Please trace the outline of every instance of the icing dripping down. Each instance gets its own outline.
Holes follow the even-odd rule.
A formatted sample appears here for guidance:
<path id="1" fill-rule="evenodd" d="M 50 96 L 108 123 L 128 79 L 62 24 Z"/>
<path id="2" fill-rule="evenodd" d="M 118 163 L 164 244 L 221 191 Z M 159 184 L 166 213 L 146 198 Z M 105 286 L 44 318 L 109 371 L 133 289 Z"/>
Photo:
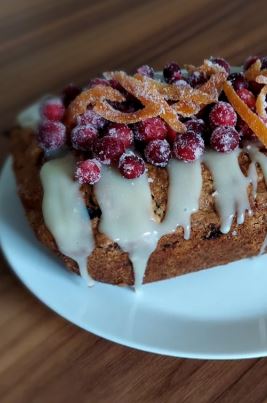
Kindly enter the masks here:
<path id="1" fill-rule="evenodd" d="M 17 122 L 21 127 L 26 128 L 31 128 L 34 130 L 36 130 L 40 121 L 40 109 L 41 105 L 44 101 L 50 97 L 49 95 L 46 95 L 34 103 L 29 106 L 18 114 L 17 118 Z"/>
<path id="2" fill-rule="evenodd" d="M 83 277 L 88 285 L 93 285 L 93 281 L 87 270 L 87 260 L 94 248 L 94 240 L 90 221 L 85 204 L 80 193 L 78 184 L 72 180 L 74 159 L 69 153 L 67 156 L 49 161 L 44 164 L 41 170 L 40 176 L 44 192 L 43 201 L 43 214 L 46 225 L 53 235 L 60 251 L 65 255 L 76 261 L 79 267 L 81 276 Z"/>
<path id="3" fill-rule="evenodd" d="M 126 180 L 112 168 L 108 167 L 103 167 L 102 178 L 95 186 L 95 193 L 102 212 L 99 230 L 104 233 L 114 241 L 118 243 L 123 250 L 128 253 L 133 265 L 135 281 L 135 288 L 138 289 L 142 283 L 148 260 L 152 252 L 154 251 L 161 236 L 176 230 L 177 226 L 181 225 L 184 229 L 184 237 L 189 240 L 190 234 L 190 218 L 192 213 L 198 210 L 198 205 L 202 182 L 200 161 L 192 164 L 187 164 L 177 161 L 171 161 L 168 169 L 170 181 L 168 203 L 168 210 L 165 219 L 162 223 L 157 223 L 152 210 L 152 202 L 150 189 L 148 179 L 145 174 L 133 181 Z"/>
<path id="4" fill-rule="evenodd" d="M 246 210 L 251 216 L 252 212 L 250 207 L 247 190 L 250 183 L 250 179 L 244 176 L 239 165 L 238 158 L 240 151 L 239 149 L 228 154 L 221 153 L 211 150 L 206 150 L 203 161 L 208 167 L 212 174 L 216 191 L 214 195 L 216 208 L 220 216 L 221 222 L 220 231 L 225 234 L 230 231 L 234 216 L 237 215 L 237 223 L 240 224 L 244 223 Z"/>

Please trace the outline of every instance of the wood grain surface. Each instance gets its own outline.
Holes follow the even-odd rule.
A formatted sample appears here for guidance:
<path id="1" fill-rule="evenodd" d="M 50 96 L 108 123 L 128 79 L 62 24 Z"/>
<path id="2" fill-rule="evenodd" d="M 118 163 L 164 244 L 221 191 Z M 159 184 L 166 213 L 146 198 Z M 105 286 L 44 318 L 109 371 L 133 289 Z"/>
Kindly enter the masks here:
<path id="1" fill-rule="evenodd" d="M 267 0 L 168 0 L 115 0 L 111 1 L 65 0 L 2 0 L 0 6 L 0 131 L 0 164 L 7 154 L 7 139 L 3 133 L 13 124 L 16 113 L 23 107 L 44 93 L 58 91 L 65 83 L 74 82 L 83 84 L 103 70 L 121 68 L 133 71 L 139 64 L 148 63 L 159 69 L 166 62 L 173 59 L 181 63 L 199 63 L 205 55 L 222 55 L 238 65 L 249 54 L 267 54 Z M 255 403 L 267 401 L 267 359 L 235 361 L 205 361 L 178 359 L 155 355 L 126 348 L 104 340 L 77 328 L 46 308 L 27 291 L 11 273 L 4 259 L 0 258 L 0 403 L 139 402 L 187 402 L 191 403 L 218 402 L 250 402 Z"/>

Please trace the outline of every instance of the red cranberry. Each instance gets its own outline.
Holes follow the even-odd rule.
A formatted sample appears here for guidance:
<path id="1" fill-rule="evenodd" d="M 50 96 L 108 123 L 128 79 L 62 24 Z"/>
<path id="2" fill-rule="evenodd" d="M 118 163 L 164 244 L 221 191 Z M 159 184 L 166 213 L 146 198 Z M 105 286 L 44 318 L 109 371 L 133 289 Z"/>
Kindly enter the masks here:
<path id="1" fill-rule="evenodd" d="M 109 80 L 102 78 L 97 78 L 90 80 L 88 85 L 87 88 L 92 88 L 98 85 L 110 86 L 110 84 Z"/>
<path id="2" fill-rule="evenodd" d="M 37 140 L 40 147 L 47 151 L 49 151 L 56 150 L 60 148 L 65 144 L 66 138 L 66 129 L 64 125 L 60 122 L 45 120 L 39 125 L 39 129 L 37 135 Z"/>
<path id="3" fill-rule="evenodd" d="M 186 126 L 188 131 L 192 131 L 200 135 L 204 135 L 204 134 L 206 130 L 206 126 L 203 120 L 201 119 L 189 119 L 189 120 L 185 122 L 185 126 Z"/>
<path id="4" fill-rule="evenodd" d="M 136 140 L 144 142 L 147 142 L 158 139 L 162 139 L 166 138 L 167 134 L 167 127 L 165 123 L 162 119 L 158 117 L 153 117 L 155 118 L 149 118 L 143 121 L 139 122 L 134 126 L 135 130 L 134 129 L 135 133 Z"/>
<path id="5" fill-rule="evenodd" d="M 247 89 L 249 85 L 244 76 L 243 73 L 233 73 L 228 76 L 228 81 L 230 81 L 231 82 L 234 89 L 237 90 L 244 88 L 246 88 Z"/>
<path id="6" fill-rule="evenodd" d="M 88 151 L 92 150 L 92 148 L 95 143 L 98 136 L 98 135 L 97 131 L 95 127 L 89 124 L 87 125 L 79 125 L 74 128 L 71 133 L 71 140 L 73 148 L 79 150 Z"/>
<path id="7" fill-rule="evenodd" d="M 145 164 L 142 158 L 139 157 L 133 153 L 125 153 L 120 157 L 119 161 L 119 165 L 118 165 L 121 175 L 127 179 L 133 179 L 137 178 L 143 174 L 145 170 Z"/>
<path id="8" fill-rule="evenodd" d="M 178 64 L 174 62 L 171 62 L 165 66 L 163 70 L 163 74 L 164 78 L 167 83 L 173 83 L 173 82 L 181 79 L 182 77 L 181 69 L 180 68 Z"/>
<path id="9" fill-rule="evenodd" d="M 187 132 L 182 134 L 178 134 L 175 141 L 173 145 L 173 153 L 174 157 L 185 162 L 192 162 L 200 158 L 204 152 L 205 147 L 203 138 L 199 134 L 192 131 Z"/>
<path id="10" fill-rule="evenodd" d="M 125 147 L 123 142 L 121 139 L 110 136 L 105 136 L 97 141 L 95 147 L 95 153 L 98 158 L 104 164 L 110 165 L 112 163 L 116 163 L 124 152 L 125 151 Z"/>
<path id="11" fill-rule="evenodd" d="M 205 83 L 206 81 L 206 75 L 202 72 L 194 71 L 196 72 L 191 73 L 188 78 L 188 83 L 194 88 L 199 86 Z"/>
<path id="12" fill-rule="evenodd" d="M 65 107 L 68 107 L 71 102 L 81 93 L 81 88 L 71 83 L 72 84 L 67 85 L 62 91 L 63 103 Z"/>
<path id="13" fill-rule="evenodd" d="M 230 152 L 234 150 L 238 147 L 240 138 L 239 134 L 236 129 L 230 126 L 221 126 L 219 127 L 218 127 L 213 131 L 211 135 L 210 142 L 211 145 L 216 151 L 226 153 Z"/>
<path id="14" fill-rule="evenodd" d="M 258 56 L 249 56 L 245 61 L 243 67 L 244 71 L 248 70 L 251 65 L 255 63 L 259 58 L 260 60 L 260 57 Z"/>
<path id="15" fill-rule="evenodd" d="M 239 133 L 240 138 L 245 139 L 249 139 L 255 136 L 253 132 L 249 127 L 245 121 L 243 121 L 239 116 L 237 123 L 237 129 Z"/>
<path id="16" fill-rule="evenodd" d="M 212 58 L 214 57 L 210 58 L 211 62 L 220 66 L 224 68 L 228 75 L 229 73 L 230 75 L 230 65 L 225 59 L 216 57 L 217 58 Z"/>
<path id="17" fill-rule="evenodd" d="M 48 100 L 44 102 L 41 108 L 41 114 L 42 118 L 52 121 L 61 121 L 63 118 L 65 112 L 65 108 L 60 98 L 54 98 Z"/>
<path id="18" fill-rule="evenodd" d="M 126 124 L 114 123 L 110 123 L 108 127 L 106 133 L 106 135 L 116 138 L 120 139 L 123 142 L 125 149 L 130 147 L 133 143 L 133 132 Z"/>
<path id="19" fill-rule="evenodd" d="M 81 184 L 88 184 L 93 185 L 99 181 L 101 177 L 101 165 L 99 161 L 95 159 L 89 159 L 83 161 L 77 162 L 75 171 L 74 176 L 77 181 Z"/>
<path id="20" fill-rule="evenodd" d="M 256 82 L 257 81 L 249 81 L 249 89 L 253 94 L 257 96 L 260 92 L 264 85 Z"/>
<path id="21" fill-rule="evenodd" d="M 243 88 L 241 89 L 236 91 L 238 95 L 243 101 L 250 109 L 255 109 L 256 99 L 253 93 L 245 88 Z"/>
<path id="22" fill-rule="evenodd" d="M 147 161 L 152 164 L 159 167 L 163 167 L 167 166 L 171 153 L 169 143 L 165 139 L 163 140 L 153 140 L 148 143 L 145 148 L 144 153 Z"/>
<path id="23" fill-rule="evenodd" d="M 167 126 L 167 137 L 166 137 L 168 141 L 168 142 L 172 144 L 175 141 L 177 134 L 178 133 L 169 126 Z"/>
<path id="24" fill-rule="evenodd" d="M 221 101 L 220 101 L 214 105 L 209 115 L 209 119 L 212 126 L 235 126 L 237 120 L 237 116 L 233 108 L 229 103 Z"/>
<path id="25" fill-rule="evenodd" d="M 137 69 L 137 73 L 138 73 L 145 76 L 149 77 L 153 79 L 154 77 L 154 69 L 148 65 L 143 65 Z"/>
<path id="26" fill-rule="evenodd" d="M 98 114 L 93 110 L 92 109 L 88 109 L 83 115 L 78 116 L 77 120 L 77 124 L 80 125 L 91 125 L 95 127 L 97 129 L 103 129 L 107 122 L 105 118 L 104 118 Z"/>

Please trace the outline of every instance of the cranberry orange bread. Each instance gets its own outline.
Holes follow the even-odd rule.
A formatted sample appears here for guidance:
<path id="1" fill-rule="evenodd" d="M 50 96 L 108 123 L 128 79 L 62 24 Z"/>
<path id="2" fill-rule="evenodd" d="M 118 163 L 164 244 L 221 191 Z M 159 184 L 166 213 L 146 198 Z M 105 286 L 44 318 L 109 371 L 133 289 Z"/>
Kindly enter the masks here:
<path id="1" fill-rule="evenodd" d="M 267 134 L 265 103 L 267 76 L 263 59 L 256 57 L 245 62 L 244 72 L 230 73 L 230 65 L 223 59 L 206 59 L 201 67 L 187 66 L 182 71 L 177 64 L 171 63 L 164 68 L 163 76 L 155 75 L 153 69 L 143 65 L 133 77 L 121 72 L 104 73 L 104 78 L 92 80 L 84 91 L 72 86 L 66 88 L 62 97 L 46 99 L 39 108 L 34 106 L 19 117 L 20 127 L 12 131 L 12 152 L 19 193 L 29 221 L 40 241 L 62 258 L 70 269 L 81 274 L 89 284 L 92 279 L 114 284 L 139 284 L 168 278 L 265 252 L 267 220 L 267 158 L 266 154 Z"/>

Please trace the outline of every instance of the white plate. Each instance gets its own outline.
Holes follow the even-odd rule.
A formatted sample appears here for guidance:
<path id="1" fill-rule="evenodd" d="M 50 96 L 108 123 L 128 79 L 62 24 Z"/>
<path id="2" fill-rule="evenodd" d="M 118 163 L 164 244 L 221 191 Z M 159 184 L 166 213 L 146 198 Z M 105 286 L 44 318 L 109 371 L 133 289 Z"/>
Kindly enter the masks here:
<path id="1" fill-rule="evenodd" d="M 267 256 L 243 260 L 229 265 L 143 286 L 142 291 L 137 294 L 129 288 L 124 288 L 98 283 L 92 288 L 88 288 L 78 276 L 67 271 L 60 262 L 36 240 L 25 218 L 21 204 L 16 194 L 15 183 L 10 160 L 5 165 L 1 176 L 0 189 L 1 200 L 0 207 L 0 231 L 2 248 L 12 268 L 25 285 L 42 301 L 53 310 L 78 326 L 107 339 L 129 346 L 152 352 L 181 357 L 217 359 L 243 358 L 267 356 Z"/>

